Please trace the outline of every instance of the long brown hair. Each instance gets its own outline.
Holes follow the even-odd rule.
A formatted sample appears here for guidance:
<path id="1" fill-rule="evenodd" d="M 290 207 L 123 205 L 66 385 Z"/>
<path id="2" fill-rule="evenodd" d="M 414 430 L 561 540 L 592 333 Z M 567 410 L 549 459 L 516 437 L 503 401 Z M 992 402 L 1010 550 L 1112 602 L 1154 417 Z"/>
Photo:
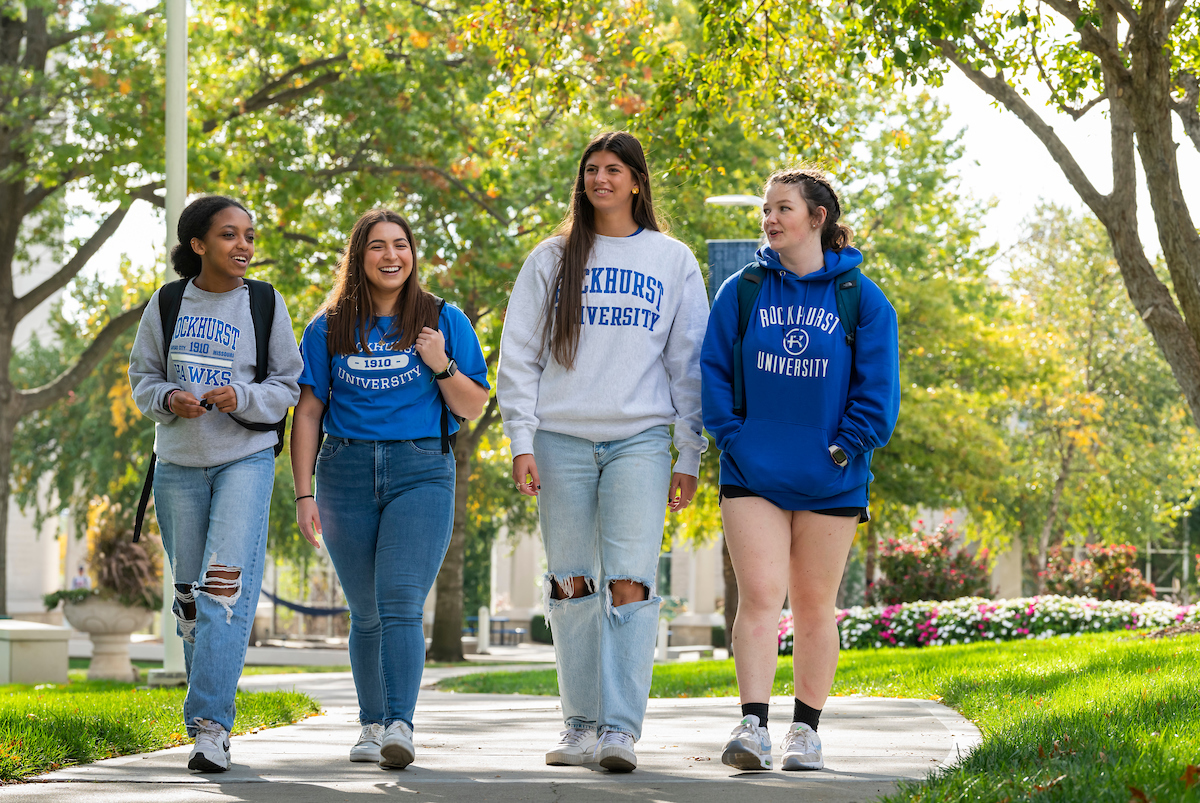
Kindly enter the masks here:
<path id="1" fill-rule="evenodd" d="M 412 257 L 412 269 L 400 292 L 395 309 L 395 320 L 386 336 L 397 339 L 395 350 L 410 349 L 423 327 L 438 328 L 439 303 L 437 297 L 425 291 L 420 285 L 416 246 L 410 226 L 404 217 L 388 209 L 372 209 L 361 216 L 354 225 L 338 264 L 335 284 L 318 313 L 325 312 L 328 331 L 328 347 L 330 354 L 346 355 L 356 353 L 360 344 L 363 351 L 370 354 L 367 335 L 375 317 L 369 285 L 365 277 L 363 257 L 371 230 L 376 224 L 390 222 L 400 226 L 408 240 Z"/>
<path id="2" fill-rule="evenodd" d="M 586 264 L 592 253 L 596 237 L 594 208 L 585 192 L 584 173 L 588 157 L 600 151 L 613 153 L 631 170 L 638 192 L 633 197 L 632 216 L 638 227 L 661 232 L 653 206 L 647 162 L 640 141 L 627 131 L 600 133 L 588 145 L 581 156 L 568 214 L 555 233 L 563 239 L 556 277 L 550 287 L 543 309 L 544 322 L 541 348 L 549 350 L 552 358 L 568 369 L 572 369 L 577 352 L 582 322 L 582 289 Z"/>
<path id="3" fill-rule="evenodd" d="M 764 193 L 773 184 L 783 184 L 796 186 L 799 194 L 806 204 L 809 214 L 815 216 L 817 208 L 825 208 L 827 213 L 821 231 L 821 245 L 822 251 L 828 250 L 839 251 L 852 244 L 853 232 L 848 226 L 839 222 L 842 212 L 840 201 L 827 176 L 822 170 L 811 166 L 802 166 L 776 171 L 769 177 L 764 186 Z"/>

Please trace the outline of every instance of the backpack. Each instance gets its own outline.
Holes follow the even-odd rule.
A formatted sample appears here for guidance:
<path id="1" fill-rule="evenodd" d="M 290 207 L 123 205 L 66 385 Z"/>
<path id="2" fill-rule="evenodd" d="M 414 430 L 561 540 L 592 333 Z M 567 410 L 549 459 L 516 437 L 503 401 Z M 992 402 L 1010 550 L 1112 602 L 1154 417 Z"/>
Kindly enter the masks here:
<path id="1" fill-rule="evenodd" d="M 757 307 L 757 300 L 767 269 L 757 263 L 751 263 L 745 267 L 736 285 L 739 315 L 738 334 L 733 346 L 733 412 L 744 419 L 746 415 L 746 399 L 744 371 L 742 361 L 742 344 L 751 319 Z M 861 294 L 860 271 L 856 266 L 840 274 L 835 279 L 836 287 L 835 298 L 841 325 L 845 333 L 845 341 L 850 348 L 853 363 Z"/>
<path id="2" fill-rule="evenodd" d="M 249 291 L 249 300 L 256 342 L 255 383 L 261 383 L 266 379 L 268 370 L 268 350 L 275 310 L 275 291 L 270 283 L 258 280 L 243 279 Z M 163 285 L 158 294 L 158 307 L 161 319 L 165 361 L 169 362 L 169 351 L 185 288 L 190 279 L 181 279 Z M 145 513 L 151 493 L 156 462 L 156 454 L 152 452 L 135 519 L 133 542 L 139 541 Z M 286 411 L 283 418 L 272 424 L 243 421 L 229 413 L 230 418 L 245 429 L 257 432 L 276 431 L 277 441 L 274 447 L 274 453 L 277 458 L 283 447 L 287 416 Z"/>

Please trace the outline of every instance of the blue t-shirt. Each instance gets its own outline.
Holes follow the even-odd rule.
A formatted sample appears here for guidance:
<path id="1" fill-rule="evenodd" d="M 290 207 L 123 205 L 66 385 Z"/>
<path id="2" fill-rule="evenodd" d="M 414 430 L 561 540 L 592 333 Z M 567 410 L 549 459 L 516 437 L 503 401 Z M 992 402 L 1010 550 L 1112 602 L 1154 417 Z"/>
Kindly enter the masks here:
<path id="1" fill-rule="evenodd" d="M 333 437 L 367 440 L 408 440 L 441 436 L 442 400 L 433 371 L 422 362 L 414 346 L 402 351 L 394 349 L 395 341 L 386 337 L 394 317 L 377 317 L 368 335 L 370 357 L 360 347 L 357 354 L 330 356 L 327 343 L 327 320 L 322 312 L 305 328 L 300 347 L 305 367 L 297 383 L 310 386 L 316 397 L 327 404 L 324 428 Z M 459 371 L 488 389 L 487 368 L 478 339 L 467 317 L 456 307 L 446 303 L 441 312 L 439 327 L 446 341 L 447 355 L 456 360 Z M 451 435 L 460 428 L 452 415 L 449 421 Z"/>

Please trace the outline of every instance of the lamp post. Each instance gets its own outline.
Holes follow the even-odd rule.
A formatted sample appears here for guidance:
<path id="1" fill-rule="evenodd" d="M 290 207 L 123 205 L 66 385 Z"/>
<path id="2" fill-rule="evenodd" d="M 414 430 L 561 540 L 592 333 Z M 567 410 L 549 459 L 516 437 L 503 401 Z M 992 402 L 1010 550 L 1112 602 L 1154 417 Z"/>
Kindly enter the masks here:
<path id="1" fill-rule="evenodd" d="M 170 280 L 170 253 L 177 240 L 176 233 L 177 223 L 187 197 L 187 15 L 186 0 L 166 0 L 167 39 L 166 52 L 165 154 L 166 184 L 166 262 L 164 282 Z M 175 595 L 173 579 L 169 559 L 164 554 L 163 567 L 163 599 L 161 626 L 164 648 L 163 669 L 150 671 L 148 681 L 150 686 L 169 686 L 186 685 L 187 679 L 182 641 L 174 626 L 173 604 Z"/>
<path id="2" fill-rule="evenodd" d="M 717 240 L 706 240 L 709 271 L 709 285 L 710 305 L 715 296 L 716 292 L 728 277 L 753 261 L 760 243 L 760 239 L 719 239 Z M 718 206 L 740 206 L 761 207 L 763 199 L 754 195 L 735 194 L 712 196 L 705 199 L 706 204 Z"/>
<path id="3" fill-rule="evenodd" d="M 760 243 L 759 239 L 706 240 L 708 255 L 710 305 L 717 291 L 730 276 L 754 260 Z M 725 591 L 725 622 L 726 646 L 732 658 L 732 631 L 738 603 L 737 583 L 727 545 L 722 537 L 722 556 Z M 735 194 L 707 197 L 704 203 L 717 206 L 749 206 L 762 208 L 763 199 L 754 195 Z"/>

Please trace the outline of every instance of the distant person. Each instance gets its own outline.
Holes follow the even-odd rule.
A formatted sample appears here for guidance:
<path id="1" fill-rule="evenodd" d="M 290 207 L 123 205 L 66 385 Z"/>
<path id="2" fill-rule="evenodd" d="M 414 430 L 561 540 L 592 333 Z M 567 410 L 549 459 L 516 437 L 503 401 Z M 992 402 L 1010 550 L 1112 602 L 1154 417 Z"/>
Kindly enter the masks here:
<path id="1" fill-rule="evenodd" d="M 304 368 L 292 432 L 291 457 L 300 532 L 317 548 L 322 534 L 351 610 L 349 651 L 359 705 L 360 737 L 350 751 L 350 760 L 403 769 L 414 760 L 413 719 L 425 658 L 422 608 L 446 554 L 452 533 L 456 465 L 451 446 L 461 418 L 478 418 L 488 399 L 487 365 L 469 319 L 458 309 L 424 290 L 420 283 L 416 245 L 409 223 L 397 213 L 379 208 L 365 213 L 354 225 L 341 258 L 332 292 L 302 336 Z M 325 440 L 319 443 L 323 415 Z"/>
<path id="2" fill-rule="evenodd" d="M 80 564 L 78 567 L 77 574 L 71 578 L 70 586 L 71 590 L 87 589 L 91 589 L 92 586 L 90 577 L 86 574 L 84 565 Z"/>
<path id="3" fill-rule="evenodd" d="M 205 773 L 229 769 L 229 733 L 235 719 L 235 697 L 261 588 L 278 432 L 276 428 L 300 395 L 297 383 L 302 364 L 284 299 L 265 282 L 252 289 L 245 277 L 254 254 L 255 231 L 251 216 L 239 202 L 223 196 L 204 196 L 192 202 L 181 213 L 177 228 L 179 242 L 170 253 L 174 269 L 183 279 L 160 288 L 150 300 L 141 319 L 130 360 L 129 374 L 137 407 L 156 422 L 154 493 L 156 514 L 175 583 L 174 613 L 183 642 L 189 684 L 183 714 L 188 734 L 196 737 L 188 767 Z M 270 322 L 265 378 L 256 382 L 258 358 L 252 305 L 274 306 L 272 317 L 260 306 L 259 313 Z M 164 339 L 160 306 L 172 297 L 178 310 L 170 336 Z"/>
<path id="4" fill-rule="evenodd" d="M 684 510 L 696 491 L 700 457 L 708 443 L 701 434 L 699 354 L 708 304 L 701 272 L 689 248 L 661 232 L 652 203 L 649 170 L 639 141 L 627 132 L 596 136 L 581 155 L 567 218 L 555 236 L 536 247 L 519 272 L 506 313 L 498 375 L 498 399 L 513 458 L 513 478 L 520 493 L 537 497 L 548 568 L 545 582 L 548 619 L 553 631 L 565 730 L 545 758 L 549 765 L 576 765 L 593 760 L 608 770 L 627 773 L 637 766 L 634 744 L 640 737 L 650 685 L 660 602 L 655 583 L 666 509 Z M 679 454 L 672 472 L 671 427 Z"/>
<path id="5" fill-rule="evenodd" d="M 896 313 L 876 284 L 856 271 L 863 256 L 851 246 L 851 231 L 840 223 L 841 204 L 824 173 L 809 168 L 778 171 L 766 182 L 762 224 L 768 244 L 757 252 L 756 263 L 729 277 L 715 297 L 703 350 L 704 423 L 720 450 L 721 509 L 726 541 L 737 579 L 738 605 L 732 640 L 743 717 L 724 748 L 722 762 L 744 770 L 772 769 L 767 707 L 777 664 L 777 626 L 785 596 L 790 600 L 794 622 L 794 718 L 782 745 L 783 770 L 820 769 L 824 763 L 817 726 L 835 674 L 839 645 L 834 603 L 857 525 L 868 520 L 871 452 L 889 441 L 900 407 Z M 738 384 L 733 363 L 740 356 L 743 380 Z M 857 327 L 846 331 L 856 312 Z"/>

